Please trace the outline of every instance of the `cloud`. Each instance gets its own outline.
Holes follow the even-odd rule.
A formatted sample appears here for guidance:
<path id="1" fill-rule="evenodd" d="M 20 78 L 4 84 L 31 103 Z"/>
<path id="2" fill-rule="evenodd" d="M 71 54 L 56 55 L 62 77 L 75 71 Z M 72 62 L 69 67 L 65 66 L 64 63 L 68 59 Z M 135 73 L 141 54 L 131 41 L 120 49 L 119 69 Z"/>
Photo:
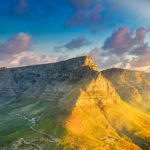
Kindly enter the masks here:
<path id="1" fill-rule="evenodd" d="M 71 4 L 77 9 L 89 8 L 91 4 L 96 3 L 100 0 L 71 0 L 70 3 Z"/>
<path id="2" fill-rule="evenodd" d="M 134 31 L 130 31 L 127 26 L 122 26 L 124 27 L 120 27 L 117 31 L 114 31 L 110 37 L 106 39 L 104 43 L 103 48 L 106 52 L 111 53 L 118 55 L 121 55 L 127 52 L 128 52 L 132 51 L 131 53 L 132 54 L 133 52 L 132 48 L 133 50 L 134 48 L 134 54 L 136 53 L 135 49 L 137 49 L 137 51 L 140 47 L 145 46 L 144 40 L 146 36 L 146 34 L 148 31 L 144 28 L 143 27 L 139 28 Z"/>
<path id="3" fill-rule="evenodd" d="M 65 60 L 69 58 L 69 56 L 67 54 L 63 55 L 64 54 L 57 55 L 53 55 L 41 54 L 37 52 L 29 51 L 25 51 L 27 52 L 21 52 L 23 53 L 16 54 L 6 59 L 1 60 L 0 58 L 0 67 L 12 67 L 27 66 L 32 65 L 43 64 L 52 63 Z"/>
<path id="4" fill-rule="evenodd" d="M 80 36 L 80 37 L 75 38 L 70 41 L 66 44 L 64 46 L 67 50 L 71 50 L 78 49 L 84 46 L 86 46 L 92 43 L 84 37 Z"/>
<path id="5" fill-rule="evenodd" d="M 17 3 L 12 6 L 12 9 L 13 13 L 20 15 L 26 13 L 28 10 L 28 0 L 19 0 Z"/>
<path id="6" fill-rule="evenodd" d="M 80 25 L 87 26 L 91 25 L 89 26 L 99 26 L 101 23 L 100 13 L 102 12 L 104 8 L 103 9 L 103 5 L 102 5 L 100 0 L 72 0 L 68 2 L 69 4 L 74 10 L 73 14 L 70 16 L 66 23 L 66 26 L 72 27 L 73 26 Z"/>
<path id="7" fill-rule="evenodd" d="M 140 45 L 139 46 L 134 48 L 130 51 L 130 55 L 134 55 L 139 56 L 145 55 L 149 53 L 150 53 L 150 45 L 149 47 L 148 43 L 144 43 Z"/>
<path id="8" fill-rule="evenodd" d="M 56 0 L 52 3 L 51 1 L 45 0 L 12 0 L 7 0 L 7 2 L 4 0 L 2 0 L 1 5 L 3 5 L 3 8 L 0 8 L 0 15 L 9 17 L 14 18 L 26 20 L 32 19 L 33 20 L 41 18 L 42 20 L 45 17 L 49 16 L 52 10 L 57 9 L 57 7 L 56 6 L 61 4 L 62 2 L 60 0 Z"/>
<path id="9" fill-rule="evenodd" d="M 135 68 L 142 67 L 150 67 L 150 53 L 146 55 L 144 55 L 140 57 L 133 58 L 130 64 L 132 65 L 130 66 Z"/>
<path id="10" fill-rule="evenodd" d="M 31 46 L 31 35 L 29 35 L 25 33 L 22 32 L 15 35 L 14 35 L 4 42 L 0 44 L 0 67 L 11 67 L 24 66 L 28 65 L 41 64 L 55 62 L 67 59 L 68 57 L 68 55 L 67 54 L 59 55 L 52 55 L 40 54 L 35 51 L 32 50 Z"/>
<path id="11" fill-rule="evenodd" d="M 58 62 L 61 61 L 67 60 L 69 57 L 67 54 L 62 55 L 58 56 L 57 60 Z"/>
<path id="12" fill-rule="evenodd" d="M 11 2 L 6 3 L 4 2 L 1 3 L 8 9 L 5 9 L 5 11 L 3 11 L 2 15 L 4 16 L 18 18 L 16 17 L 25 18 L 25 16 L 32 15 L 31 10 L 30 4 L 29 2 L 31 1 L 27 0 L 15 0 Z"/>
<path id="13" fill-rule="evenodd" d="M 127 68 L 128 66 L 129 59 L 123 56 L 119 57 L 118 57 L 115 55 L 103 56 L 102 53 L 103 50 L 99 47 L 96 47 L 90 51 L 89 54 L 93 59 L 97 66 L 102 70 L 115 67 L 122 68 Z"/>
<path id="14" fill-rule="evenodd" d="M 149 31 L 149 30 L 142 27 L 132 31 L 129 30 L 128 27 L 124 26 L 125 27 L 120 27 L 118 30 L 114 31 L 110 37 L 106 39 L 102 48 L 101 53 L 101 58 L 104 59 L 105 57 L 105 61 L 103 61 L 103 67 L 119 67 L 128 69 L 139 70 L 148 71 L 150 67 L 150 60 L 149 62 L 150 54 L 150 48 L 149 43 L 146 43 L 145 41 L 146 35 Z"/>
<path id="15" fill-rule="evenodd" d="M 31 36 L 27 34 L 23 33 L 20 33 L 11 37 L 6 41 L 4 43 L 0 44 L 0 55 L 10 55 L 17 54 L 30 49 L 30 45 L 31 47 L 30 42 Z"/>
<path id="16" fill-rule="evenodd" d="M 94 62 L 98 65 L 99 68 L 101 68 L 101 64 L 103 63 L 103 59 L 101 57 L 101 48 L 97 47 L 93 48 L 89 53 L 89 55 L 93 58 Z"/>
<path id="17" fill-rule="evenodd" d="M 21 57 L 21 53 L 22 54 L 26 52 L 30 52 L 31 50 L 31 36 L 25 33 L 21 32 L 22 33 L 19 33 L 10 37 L 9 39 L 4 42 L 0 44 L 0 66 L 11 66 L 13 64 L 13 60 L 17 55 Z"/>
<path id="18" fill-rule="evenodd" d="M 23 52 L 20 54 L 14 55 L 11 60 L 10 62 L 10 66 L 22 66 L 31 65 L 40 64 L 47 63 L 56 62 L 58 58 L 58 56 L 51 55 L 47 55 L 41 54 L 35 52 L 29 51 L 31 52 Z"/>
<path id="19" fill-rule="evenodd" d="M 130 59 L 126 57 L 120 56 L 122 57 L 118 57 L 114 55 L 108 57 L 106 57 L 104 63 L 102 64 L 103 68 L 103 69 L 114 68 L 120 68 L 129 69 L 129 63 Z"/>
<path id="20" fill-rule="evenodd" d="M 31 50 L 31 36 L 22 32 L 20 33 L 19 33 L 11 37 L 7 40 L 4 42 L 0 44 L 0 66 L 10 66 L 8 65 L 12 63 L 11 62 L 12 58 L 16 55 L 20 55 L 23 52 L 27 52 Z"/>
<path id="21" fill-rule="evenodd" d="M 69 3 L 68 4 L 73 10 L 72 14 L 71 14 L 66 22 L 65 26 L 70 27 L 79 26 L 88 27 L 95 31 L 99 30 L 100 27 L 107 28 L 120 25 L 124 22 L 125 24 L 129 24 L 131 20 L 131 19 L 135 20 L 135 24 L 142 24 L 138 21 L 145 21 L 145 15 L 147 20 L 150 16 L 148 12 L 150 4 L 147 0 L 131 0 L 130 2 L 121 0 L 95 0 L 70 0 L 65 2 Z"/>
<path id="22" fill-rule="evenodd" d="M 72 50 L 79 49 L 83 47 L 91 44 L 93 42 L 90 41 L 86 38 L 82 36 L 78 36 L 80 37 L 74 38 L 67 43 L 62 45 L 58 45 L 54 47 L 54 50 L 58 52 L 59 52 L 63 49 L 61 48 L 64 48 L 69 51 Z"/>

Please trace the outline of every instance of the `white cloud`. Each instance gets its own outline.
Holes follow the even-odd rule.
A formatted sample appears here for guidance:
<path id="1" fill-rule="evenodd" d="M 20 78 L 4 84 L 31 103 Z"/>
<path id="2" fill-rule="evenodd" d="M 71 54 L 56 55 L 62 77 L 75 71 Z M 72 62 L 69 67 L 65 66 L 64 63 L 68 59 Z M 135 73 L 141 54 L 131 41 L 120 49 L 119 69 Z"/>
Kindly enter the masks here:
<path id="1" fill-rule="evenodd" d="M 36 52 L 30 51 L 26 52 L 23 52 L 12 56 L 4 60 L 1 60 L 0 63 L 0 67 L 12 67 L 25 66 L 32 65 L 41 64 L 52 63 L 60 61 L 65 60 L 68 58 L 68 55 L 52 55 L 40 54 Z"/>
<path id="2" fill-rule="evenodd" d="M 116 1 L 119 3 L 124 7 L 125 7 L 130 11 L 134 13 L 139 17 L 145 18 L 146 19 L 150 19 L 150 15 L 149 11 L 150 5 L 150 1 L 148 0 L 132 0 L 128 1 L 122 0 Z"/>

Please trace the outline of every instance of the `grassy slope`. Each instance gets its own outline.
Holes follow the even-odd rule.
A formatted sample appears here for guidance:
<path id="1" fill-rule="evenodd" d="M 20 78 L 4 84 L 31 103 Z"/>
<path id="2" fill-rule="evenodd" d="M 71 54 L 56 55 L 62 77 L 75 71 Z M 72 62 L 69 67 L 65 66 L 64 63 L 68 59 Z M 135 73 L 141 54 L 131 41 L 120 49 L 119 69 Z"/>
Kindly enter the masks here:
<path id="1" fill-rule="evenodd" d="M 149 116 L 123 102 L 115 92 L 114 89 L 110 83 L 106 81 L 103 77 L 99 76 L 98 78 L 92 76 L 87 79 L 77 82 L 70 91 L 63 99 L 59 101 L 59 103 L 50 102 L 45 99 L 41 100 L 31 100 L 32 103 L 21 102 L 20 104 L 18 99 L 17 103 L 13 103 L 10 108 L 6 106 L 0 107 L 0 111 L 1 113 L 0 117 L 1 121 L 0 127 L 2 127 L 0 130 L 1 134 L 0 139 L 0 146 L 4 148 L 6 146 L 11 148 L 13 143 L 21 138 L 34 143 L 38 143 L 40 145 L 46 150 L 53 149 L 51 150 L 66 149 L 66 150 L 73 149 L 109 149 L 121 149 L 119 150 L 134 149 L 136 150 L 141 149 L 133 143 L 135 143 L 146 149 L 148 146 L 142 144 L 144 143 L 149 144 L 149 139 L 144 139 L 149 136 L 150 127 Z M 14 113 L 25 114 L 29 118 L 35 117 L 40 119 L 35 127 L 37 130 L 44 131 L 62 140 L 57 143 L 50 143 L 47 138 L 41 135 L 34 132 L 30 129 L 31 124 L 27 121 L 20 117 L 13 115 Z M 29 146 L 22 145 L 19 149 L 28 149 Z M 101 104 L 101 101 L 106 103 Z"/>

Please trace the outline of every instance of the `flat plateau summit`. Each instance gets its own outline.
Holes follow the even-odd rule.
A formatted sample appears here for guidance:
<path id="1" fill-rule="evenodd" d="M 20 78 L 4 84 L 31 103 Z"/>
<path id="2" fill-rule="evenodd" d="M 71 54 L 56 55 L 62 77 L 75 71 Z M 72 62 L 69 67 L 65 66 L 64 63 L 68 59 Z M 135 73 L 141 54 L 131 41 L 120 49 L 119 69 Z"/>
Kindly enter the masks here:
<path id="1" fill-rule="evenodd" d="M 149 115 L 150 97 L 149 93 L 150 89 L 150 74 L 146 73 L 119 69 L 112 69 L 100 72 L 90 56 L 83 56 L 56 63 L 30 66 L 25 67 L 0 69 L 0 149 L 5 150 L 26 150 L 30 149 L 51 150 L 128 150 L 138 150 L 142 149 L 147 150 L 150 146 L 150 117 Z"/>

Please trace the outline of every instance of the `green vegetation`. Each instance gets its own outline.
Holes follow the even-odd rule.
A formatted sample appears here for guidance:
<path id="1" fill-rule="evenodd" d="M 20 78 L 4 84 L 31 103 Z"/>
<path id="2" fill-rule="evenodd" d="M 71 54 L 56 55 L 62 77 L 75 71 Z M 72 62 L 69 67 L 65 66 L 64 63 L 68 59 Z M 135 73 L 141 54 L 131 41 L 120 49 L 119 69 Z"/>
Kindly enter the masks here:
<path id="1" fill-rule="evenodd" d="M 114 150 L 140 150 L 140 147 L 146 150 L 150 147 L 150 118 L 149 114 L 145 113 L 129 104 L 128 105 L 129 100 L 123 101 L 115 89 L 115 87 L 99 73 L 93 64 L 92 60 L 89 57 L 82 61 L 83 64 L 73 62 L 68 71 L 68 63 L 65 63 L 66 66 L 56 68 L 52 65 L 45 68 L 29 68 L 21 73 L 13 70 L 12 78 L 16 78 L 7 85 L 9 86 L 16 85 L 10 89 L 6 90 L 5 84 L 3 84 L 5 90 L 11 95 L 12 90 L 17 89 L 19 86 L 20 93 L 13 97 L 9 98 L 0 98 L 2 102 L 0 106 L 0 149 L 4 149 L 5 147 L 11 150 L 15 147 L 22 150 L 37 149 L 34 147 L 41 147 L 45 150 Z M 130 89 L 126 86 L 127 90 L 123 89 L 128 96 Z M 142 82 L 140 76 L 137 74 L 138 81 Z M 121 77 L 121 81 L 126 81 L 123 75 Z M 76 63 L 78 66 L 74 66 Z"/>

